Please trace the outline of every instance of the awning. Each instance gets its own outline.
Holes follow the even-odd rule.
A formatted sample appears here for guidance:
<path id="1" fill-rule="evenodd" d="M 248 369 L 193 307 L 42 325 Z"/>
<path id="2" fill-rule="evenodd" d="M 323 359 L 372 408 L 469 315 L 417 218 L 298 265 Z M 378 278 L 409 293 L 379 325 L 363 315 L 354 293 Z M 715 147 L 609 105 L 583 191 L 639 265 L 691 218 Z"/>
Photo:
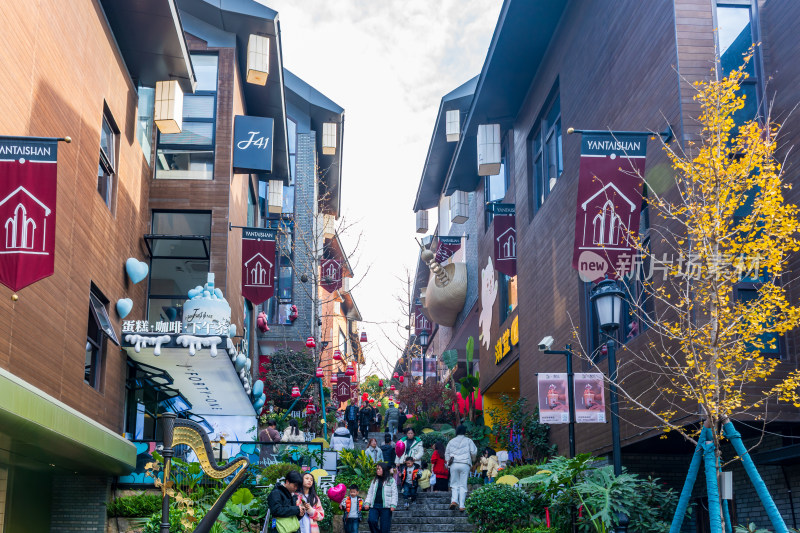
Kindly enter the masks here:
<path id="1" fill-rule="evenodd" d="M 506 0 L 503 5 L 477 85 L 464 126 L 445 183 L 445 194 L 450 195 L 459 190 L 470 192 L 475 190 L 480 182 L 477 172 L 477 130 L 479 124 L 500 123 L 503 130 L 512 124 L 537 72 L 566 5 L 566 0 Z"/>
<path id="2" fill-rule="evenodd" d="M 122 347 L 132 360 L 164 371 L 173 379 L 170 388 L 178 392 L 191 406 L 191 412 L 198 416 L 215 415 L 232 415 L 255 416 L 255 411 L 232 361 L 231 353 L 235 356 L 236 352 L 230 340 L 226 336 L 149 333 L 127 334 L 123 336 Z"/>
<path id="3" fill-rule="evenodd" d="M 189 259 L 209 259 L 210 255 L 210 237 L 199 235 L 165 235 L 147 234 L 143 236 L 151 258 Z"/>
<path id="4" fill-rule="evenodd" d="M 132 471 L 136 465 L 136 447 L 126 439 L 0 367 L 0 458 L 4 457 L 18 466 L 49 467 L 72 472 L 119 475 Z"/>
<path id="5" fill-rule="evenodd" d="M 175 0 L 99 0 L 131 76 L 144 86 L 154 87 L 156 82 L 173 79 L 178 80 L 184 93 L 193 93 L 196 85 L 196 80 L 189 56 Z"/>

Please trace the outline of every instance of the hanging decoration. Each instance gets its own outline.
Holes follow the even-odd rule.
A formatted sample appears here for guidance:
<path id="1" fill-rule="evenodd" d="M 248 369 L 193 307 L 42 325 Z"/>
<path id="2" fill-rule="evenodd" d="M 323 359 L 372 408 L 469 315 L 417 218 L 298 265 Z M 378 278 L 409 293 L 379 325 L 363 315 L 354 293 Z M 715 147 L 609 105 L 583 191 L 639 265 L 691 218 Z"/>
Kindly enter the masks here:
<path id="1" fill-rule="evenodd" d="M 129 314 L 132 309 L 133 305 L 133 301 L 129 298 L 125 298 L 123 299 L 119 299 L 116 304 L 116 309 L 118 314 L 121 319 L 123 319 Z"/>
<path id="2" fill-rule="evenodd" d="M 322 368 L 321 367 L 317 367 L 316 369 L 316 373 L 315 374 L 317 378 L 321 378 L 324 377 L 324 372 Z"/>
<path id="3" fill-rule="evenodd" d="M 333 373 L 330 380 L 332 384 L 337 384 L 338 382 L 338 375 L 335 373 Z"/>
<path id="4" fill-rule="evenodd" d="M 299 315 L 298 310 L 296 305 L 292 305 L 290 309 L 289 319 L 292 323 L 297 319 Z"/>
<path id="5" fill-rule="evenodd" d="M 132 257 L 127 259 L 125 266 L 126 272 L 130 280 L 135 284 L 139 283 L 147 277 L 149 271 L 149 267 L 147 263 L 138 260 L 138 259 Z"/>
<path id="6" fill-rule="evenodd" d="M 352 362 L 351 362 L 347 364 L 346 372 L 345 370 L 346 375 L 351 376 L 355 375 L 355 370 L 354 366 Z"/>
<path id="7" fill-rule="evenodd" d="M 383 387 L 384 385 L 384 383 L 382 379 L 379 379 L 379 387 Z"/>
<path id="8" fill-rule="evenodd" d="M 368 341 L 366 332 L 362 331 L 360 335 L 360 342 L 363 343 L 367 343 Z"/>
<path id="9" fill-rule="evenodd" d="M 403 377 L 402 375 L 398 377 L 398 381 L 401 383 L 405 382 L 404 381 L 404 375 Z"/>
<path id="10" fill-rule="evenodd" d="M 291 395 L 294 398 L 300 397 L 301 395 L 299 388 L 299 387 L 296 386 L 292 388 Z"/>
<path id="11" fill-rule="evenodd" d="M 393 379 L 398 379 L 399 375 L 397 372 L 394 372 L 393 375 Z"/>
<path id="12" fill-rule="evenodd" d="M 313 337 L 308 337 L 306 341 L 306 347 L 310 348 L 314 348 L 316 347 L 316 343 Z"/>
<path id="13" fill-rule="evenodd" d="M 334 352 L 333 359 L 337 361 L 342 361 L 342 356 L 341 351 L 337 349 L 338 350 L 334 350 Z"/>
<path id="14" fill-rule="evenodd" d="M 265 333 L 269 331 L 268 322 L 266 313 L 262 311 L 257 316 L 256 324 L 258 329 L 261 333 Z"/>
<path id="15" fill-rule="evenodd" d="M 391 385 L 390 388 L 391 391 L 396 391 L 396 389 L 395 385 Z"/>

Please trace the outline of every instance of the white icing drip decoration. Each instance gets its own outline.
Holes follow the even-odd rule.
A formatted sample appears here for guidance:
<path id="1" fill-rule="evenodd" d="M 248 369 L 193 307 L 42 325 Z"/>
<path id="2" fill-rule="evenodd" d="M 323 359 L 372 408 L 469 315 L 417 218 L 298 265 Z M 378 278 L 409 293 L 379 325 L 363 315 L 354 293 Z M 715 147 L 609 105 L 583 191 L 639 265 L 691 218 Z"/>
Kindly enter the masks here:
<path id="1" fill-rule="evenodd" d="M 134 349 L 136 353 L 140 353 L 142 346 L 147 346 L 149 345 L 154 346 L 153 354 L 158 357 L 161 352 L 161 344 L 169 342 L 171 338 L 169 335 L 149 336 L 134 334 L 130 334 L 125 336 L 125 341 L 134 344 Z"/>
<path id="2" fill-rule="evenodd" d="M 216 336 L 208 337 L 198 337 L 190 335 L 182 335 L 176 338 L 176 343 L 189 348 L 189 352 L 190 356 L 195 356 L 197 348 L 208 347 L 210 350 L 211 357 L 217 357 L 217 345 L 221 343 L 222 341 L 221 337 Z"/>

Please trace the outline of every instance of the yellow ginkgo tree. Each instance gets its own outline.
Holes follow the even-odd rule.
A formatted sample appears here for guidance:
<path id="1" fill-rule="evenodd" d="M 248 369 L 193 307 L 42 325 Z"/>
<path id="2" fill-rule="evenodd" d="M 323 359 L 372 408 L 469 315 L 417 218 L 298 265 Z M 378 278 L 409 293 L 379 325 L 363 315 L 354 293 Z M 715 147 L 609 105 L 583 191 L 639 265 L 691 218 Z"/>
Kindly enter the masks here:
<path id="1" fill-rule="evenodd" d="M 752 51 L 745 58 L 744 65 L 722 79 L 694 83 L 695 99 L 700 106 L 699 133 L 691 142 L 663 145 L 673 169 L 674 181 L 667 187 L 647 184 L 651 228 L 649 242 L 638 240 L 644 267 L 628 274 L 641 278 L 639 297 L 629 296 L 632 317 L 646 327 L 644 348 L 621 348 L 620 392 L 627 407 L 651 413 L 654 424 L 666 431 L 677 431 L 700 446 L 713 447 L 715 471 L 721 470 L 720 441 L 732 431 L 728 421 L 734 418 L 765 422 L 785 408 L 800 407 L 800 372 L 774 356 L 783 335 L 798 327 L 800 308 L 787 295 L 792 279 L 787 266 L 792 254 L 800 250 L 798 208 L 786 202 L 785 193 L 790 187 L 776 153 L 782 128 L 765 116 L 740 120 L 746 101 L 740 89 Z M 705 430 L 686 423 L 699 415 L 705 422 Z M 739 447 L 735 459 L 744 455 Z"/>

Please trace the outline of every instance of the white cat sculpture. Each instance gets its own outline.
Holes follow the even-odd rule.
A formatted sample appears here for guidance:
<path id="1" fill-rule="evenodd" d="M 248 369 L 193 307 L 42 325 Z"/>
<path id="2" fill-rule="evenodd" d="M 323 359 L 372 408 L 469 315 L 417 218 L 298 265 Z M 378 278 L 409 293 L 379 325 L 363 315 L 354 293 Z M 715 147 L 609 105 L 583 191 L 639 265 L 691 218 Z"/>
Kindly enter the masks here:
<path id="1" fill-rule="evenodd" d="M 491 257 L 489 257 L 487 266 L 481 272 L 481 310 L 479 318 L 479 326 L 481 329 L 480 341 L 488 350 L 490 347 L 490 330 L 492 322 L 492 316 L 493 308 L 498 292 L 498 283 L 495 277 L 495 271 Z"/>

